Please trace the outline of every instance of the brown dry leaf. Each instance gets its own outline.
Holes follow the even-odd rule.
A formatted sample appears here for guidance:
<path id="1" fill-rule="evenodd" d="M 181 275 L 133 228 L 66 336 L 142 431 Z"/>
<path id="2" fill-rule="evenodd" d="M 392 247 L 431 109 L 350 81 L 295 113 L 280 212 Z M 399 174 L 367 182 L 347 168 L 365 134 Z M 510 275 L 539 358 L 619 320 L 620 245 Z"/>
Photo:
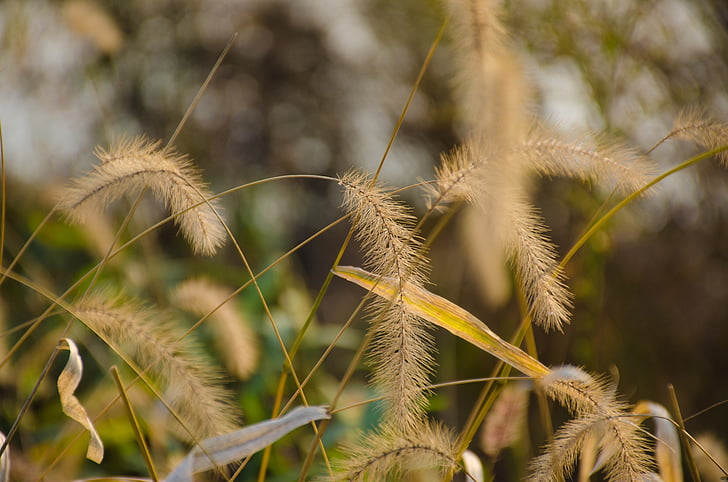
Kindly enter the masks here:
<path id="1" fill-rule="evenodd" d="M 495 457 L 502 450 L 515 444 L 521 439 L 524 433 L 528 407 L 528 397 L 530 389 L 527 385 L 517 383 L 506 385 L 499 395 L 493 407 L 490 411 L 484 422 L 483 430 L 481 434 L 480 445 L 488 456 Z"/>
<path id="2" fill-rule="evenodd" d="M 104 455 L 104 446 L 86 411 L 74 394 L 81 380 L 83 371 L 83 364 L 76 345 L 70 338 L 64 338 L 59 342 L 58 349 L 68 349 L 70 353 L 67 363 L 57 380 L 57 385 L 63 411 L 66 415 L 79 423 L 87 429 L 90 434 L 90 438 L 86 457 L 99 464 L 102 460 Z"/>

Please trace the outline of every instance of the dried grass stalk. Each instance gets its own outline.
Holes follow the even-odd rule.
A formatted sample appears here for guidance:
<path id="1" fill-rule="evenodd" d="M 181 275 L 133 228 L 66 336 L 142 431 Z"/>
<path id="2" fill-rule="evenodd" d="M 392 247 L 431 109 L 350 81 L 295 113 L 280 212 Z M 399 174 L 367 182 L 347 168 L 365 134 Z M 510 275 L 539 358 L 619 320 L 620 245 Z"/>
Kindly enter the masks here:
<path id="1" fill-rule="evenodd" d="M 370 355 L 373 367 L 373 380 L 387 395 L 386 421 L 395 425 L 407 432 L 419 426 L 424 416 L 428 394 L 421 388 L 427 385 L 434 361 L 431 354 L 432 340 L 426 329 L 426 324 L 410 311 L 403 299 L 408 286 L 421 286 L 425 278 L 421 243 L 412 233 L 412 225 L 414 218 L 405 205 L 392 199 L 382 187 L 372 185 L 371 179 L 361 173 L 353 172 L 341 178 L 340 182 L 344 189 L 344 209 L 354 214 L 354 224 L 357 238 L 361 245 L 366 265 L 377 274 L 397 279 L 400 291 L 394 300 L 377 299 L 373 304 L 372 328 L 374 335 Z"/>

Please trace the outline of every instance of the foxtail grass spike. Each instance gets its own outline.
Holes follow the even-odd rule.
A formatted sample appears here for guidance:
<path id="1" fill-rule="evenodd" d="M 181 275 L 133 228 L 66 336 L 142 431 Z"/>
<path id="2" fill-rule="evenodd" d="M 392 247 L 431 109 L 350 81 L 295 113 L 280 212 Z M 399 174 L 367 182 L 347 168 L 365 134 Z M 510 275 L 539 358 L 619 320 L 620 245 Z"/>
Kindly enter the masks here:
<path id="1" fill-rule="evenodd" d="M 58 207 L 72 222 L 83 222 L 90 211 L 100 211 L 124 195 L 135 195 L 148 188 L 170 209 L 180 230 L 196 252 L 206 255 L 214 254 L 225 241 L 225 230 L 218 217 L 219 208 L 202 181 L 198 170 L 186 156 L 176 152 L 171 148 L 161 148 L 159 142 L 151 142 L 142 136 L 118 142 L 109 149 L 97 148 L 95 154 L 102 161 L 89 173 L 76 179 L 62 193 Z"/>

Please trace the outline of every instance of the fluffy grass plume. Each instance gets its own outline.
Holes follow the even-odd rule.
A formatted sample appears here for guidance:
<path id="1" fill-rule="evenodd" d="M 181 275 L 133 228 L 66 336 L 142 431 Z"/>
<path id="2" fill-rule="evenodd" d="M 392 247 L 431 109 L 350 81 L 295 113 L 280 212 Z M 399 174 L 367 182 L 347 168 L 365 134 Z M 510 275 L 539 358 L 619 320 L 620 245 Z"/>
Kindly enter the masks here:
<path id="1" fill-rule="evenodd" d="M 338 468 L 343 480 L 355 481 L 362 480 L 378 481 L 391 480 L 409 480 L 404 477 L 420 471 L 434 471 L 439 476 L 431 480 L 442 480 L 445 475 L 456 468 L 457 460 L 455 439 L 452 433 L 441 425 L 430 423 L 424 423 L 417 432 L 406 434 L 388 431 L 386 427 L 381 431 L 374 434 L 368 433 L 357 448 L 349 450 L 348 455 Z"/>
<path id="2" fill-rule="evenodd" d="M 711 150 L 723 146 L 728 145 L 728 124 L 716 120 L 706 113 L 705 109 L 693 108 L 689 108 L 684 110 L 679 114 L 674 123 L 673 130 L 666 138 L 672 137 L 687 140 L 693 142 L 706 149 Z M 728 151 L 724 151 L 716 155 L 724 167 L 728 167 Z"/>
<path id="3" fill-rule="evenodd" d="M 451 31 L 460 65 L 457 81 L 461 98 L 460 103 L 468 129 L 475 133 L 485 135 L 496 148 L 506 146 L 522 135 L 526 111 L 526 100 L 529 96 L 528 89 L 515 55 L 509 51 L 506 31 L 499 18 L 500 10 L 492 0 L 447 0 L 445 3 L 452 16 L 452 26 Z"/>
<path id="4" fill-rule="evenodd" d="M 384 421 L 391 423 L 409 432 L 419 426 L 424 416 L 427 397 L 422 388 L 427 385 L 434 361 L 431 353 L 432 341 L 424 322 L 414 315 L 402 299 L 409 286 L 422 286 L 425 277 L 421 243 L 412 233 L 413 216 L 405 205 L 392 199 L 385 189 L 373 184 L 369 177 L 357 172 L 352 172 L 341 178 L 340 182 L 344 189 L 343 209 L 354 214 L 353 222 L 365 259 L 365 265 L 376 274 L 393 278 L 399 282 L 399 292 L 393 301 L 378 299 L 373 303 L 372 329 L 374 334 L 370 355 L 373 366 L 373 379 L 376 385 L 380 386 L 387 397 L 387 408 Z"/>
<path id="5" fill-rule="evenodd" d="M 174 303 L 179 307 L 200 316 L 205 316 L 214 310 L 207 323 L 212 330 L 215 343 L 226 366 L 231 374 L 241 379 L 247 379 L 257 367 L 259 354 L 258 342 L 248 323 L 242 317 L 231 302 L 224 303 L 229 294 L 225 288 L 206 279 L 200 278 L 186 281 L 177 286 L 172 295 Z"/>
<path id="6" fill-rule="evenodd" d="M 126 194 L 136 195 L 145 189 L 150 189 L 171 211 L 180 230 L 196 252 L 206 255 L 214 254 L 225 240 L 225 230 L 216 214 L 219 209 L 215 201 L 207 201 L 211 196 L 201 179 L 199 172 L 185 155 L 177 153 L 171 148 L 161 148 L 159 142 L 151 142 L 143 137 L 123 139 L 108 150 L 98 147 L 94 153 L 101 161 L 91 172 L 75 180 L 63 192 L 58 206 L 72 222 L 83 222 L 90 211 L 99 211 Z"/>
<path id="7" fill-rule="evenodd" d="M 476 203 L 483 188 L 482 169 L 486 161 L 485 156 L 478 152 L 479 142 L 467 142 L 441 155 L 441 164 L 435 168 L 435 175 L 436 183 L 425 185 L 428 207 L 443 210 L 447 204 L 462 200 L 471 204 Z"/>
<path id="8" fill-rule="evenodd" d="M 499 192 L 488 179 L 493 171 L 499 167 L 485 162 L 485 155 L 479 142 L 469 142 L 442 157 L 442 165 L 436 170 L 437 182 L 430 195 L 430 199 L 436 198 L 451 202 L 458 199 L 477 204 L 480 216 L 468 216 L 470 226 L 474 223 L 480 227 L 468 226 L 470 234 L 474 239 L 471 244 L 477 246 L 479 254 L 493 246 L 501 246 L 504 251 L 503 256 L 510 259 L 526 297 L 534 322 L 545 328 L 561 330 L 564 324 L 569 321 L 572 295 L 563 281 L 563 274 L 557 268 L 556 251 L 546 235 L 546 229 L 532 207 L 523 200 L 524 194 L 516 195 L 517 186 L 506 195 L 510 200 L 500 204 L 495 194 Z M 489 257 L 486 264 L 500 265 L 496 259 Z M 493 267 L 489 267 L 487 279 L 494 279 Z"/>
<path id="9" fill-rule="evenodd" d="M 556 433 L 552 442 L 545 448 L 544 453 L 532 461 L 530 480 L 539 481 L 559 481 L 572 471 L 580 453 L 592 436 L 596 435 L 599 465 L 604 467 L 608 481 L 641 481 L 654 479 L 653 467 L 646 450 L 646 443 L 643 435 L 624 403 L 617 400 L 613 388 L 602 381 L 595 379 L 581 369 L 571 366 L 557 367 L 539 381 L 539 386 L 552 398 L 568 408 L 575 415 L 574 419 L 567 422 Z"/>
<path id="10" fill-rule="evenodd" d="M 529 169 L 545 176 L 558 176 L 571 177 L 592 183 L 609 190 L 615 189 L 626 194 L 634 192 L 651 180 L 656 170 L 653 163 L 635 149 L 626 146 L 617 140 L 608 138 L 604 135 L 584 136 L 572 141 L 561 138 L 551 128 L 535 127 L 524 142 L 514 150 L 524 157 Z"/>
<path id="11" fill-rule="evenodd" d="M 221 379 L 218 373 L 187 339 L 179 343 L 169 324 L 160 320 L 160 314 L 150 309 L 142 308 L 132 303 L 115 303 L 103 295 L 95 295 L 74 308 L 74 314 L 114 349 L 129 356 L 140 370 L 146 370 L 160 382 L 168 401 L 196 439 L 200 439 L 229 432 L 237 427 L 236 409 L 231 405 L 229 395 L 216 382 Z"/>
<path id="12" fill-rule="evenodd" d="M 522 285 L 533 321 L 547 330 L 554 329 L 561 331 L 564 324 L 569 322 L 572 303 L 572 295 L 563 281 L 563 274 L 558 268 L 555 249 L 546 236 L 546 229 L 541 220 L 534 212 L 532 207 L 525 203 L 512 206 L 513 237 L 508 244 L 511 261 Z"/>

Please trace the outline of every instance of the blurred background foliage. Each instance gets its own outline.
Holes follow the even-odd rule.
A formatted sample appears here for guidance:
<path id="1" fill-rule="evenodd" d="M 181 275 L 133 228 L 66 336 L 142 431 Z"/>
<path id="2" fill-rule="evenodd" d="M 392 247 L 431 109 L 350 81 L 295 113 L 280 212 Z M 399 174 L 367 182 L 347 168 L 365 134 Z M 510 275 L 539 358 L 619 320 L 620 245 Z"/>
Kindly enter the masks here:
<path id="1" fill-rule="evenodd" d="M 227 41 L 237 31 L 233 46 L 178 139 L 175 146 L 195 159 L 215 191 L 274 175 L 290 173 L 341 174 L 353 166 L 375 169 L 428 49 L 444 19 L 444 8 L 436 0 L 64 0 L 4 0 L 0 5 L 0 115 L 8 174 L 7 263 L 52 207 L 52 194 L 70 177 L 90 169 L 93 147 L 139 133 L 167 141 Z M 664 181 L 656 195 L 636 203 L 590 241 L 566 268 L 576 299 L 573 322 L 563 334 L 536 334 L 541 358 L 547 364 L 575 363 L 595 372 L 618 374 L 621 393 L 634 402 L 644 397 L 667 405 L 667 383 L 675 385 L 685 416 L 728 398 L 728 252 L 728 174 L 713 161 Z M 533 89 L 532 110 L 567 133 L 587 129 L 606 130 L 645 152 L 669 131 L 678 112 L 688 105 L 706 106 L 717 118 L 728 119 L 728 11 L 720 0 L 654 0 L 608 1 L 503 0 L 504 20 Z M 228 221 L 256 271 L 275 258 L 340 215 L 338 186 L 318 181 L 287 181 L 254 188 L 223 198 Z M 453 92 L 452 31 L 439 46 L 385 166 L 382 178 L 390 185 L 405 186 L 430 176 L 440 154 L 455 145 L 463 133 Z M 104 272 L 103 283 L 163 306 L 169 303 L 169 290 L 182 279 L 203 274 L 234 288 L 248 279 L 231 248 L 210 259 L 196 259 L 168 226 L 116 258 Z M 121 205 L 81 230 L 52 219 L 17 269 L 58 294 L 96 263 L 106 250 L 127 206 Z M 290 344 L 331 264 L 347 228 L 339 225 L 260 280 Z M 488 306 L 454 225 L 432 247 L 432 280 L 438 292 L 471 310 L 507 338 L 518 323 L 517 303 L 511 299 L 501 306 Z M 538 183 L 535 196 L 556 242 L 564 253 L 610 195 L 588 186 L 555 178 Z M 247 418 L 265 419 L 282 361 L 254 291 L 246 290 L 237 300 L 261 338 L 266 359 L 252 379 L 234 385 Z M 51 351 L 58 333 L 48 329 L 12 361 L 15 375 L 2 374 L 2 428 L 9 426 L 44 360 L 34 360 L 41 347 Z M 311 367 L 361 293 L 335 282 L 317 315 L 316 331 L 298 361 L 304 372 Z M 485 376 L 495 361 L 449 336 L 438 336 L 439 381 Z M 2 320 L 7 330 L 36 316 L 45 301 L 7 281 L 2 288 Z M 359 322 L 317 376 L 322 401 L 331 394 L 366 326 Z M 479 387 L 468 386 L 438 391 L 434 404 L 449 424 L 461 424 Z M 728 441 L 727 409 L 719 407 L 688 422 L 690 431 L 711 430 Z M 664 170 L 697 152 L 683 143 L 669 143 L 657 149 L 652 156 Z M 29 428 L 57 415 L 51 387 L 28 421 Z M 130 231 L 135 232 L 164 215 L 160 205 L 144 203 Z M 282 481 L 295 464 L 278 455 Z M 363 374 L 349 393 L 368 396 Z M 26 446 L 52 436 L 27 431 Z M 423 201 L 410 191 L 403 195 L 421 212 Z M 14 331 L 0 340 L 7 346 L 20 335 Z M 344 262 L 359 263 L 353 251 Z M 99 346 L 86 349 L 100 357 Z"/>

